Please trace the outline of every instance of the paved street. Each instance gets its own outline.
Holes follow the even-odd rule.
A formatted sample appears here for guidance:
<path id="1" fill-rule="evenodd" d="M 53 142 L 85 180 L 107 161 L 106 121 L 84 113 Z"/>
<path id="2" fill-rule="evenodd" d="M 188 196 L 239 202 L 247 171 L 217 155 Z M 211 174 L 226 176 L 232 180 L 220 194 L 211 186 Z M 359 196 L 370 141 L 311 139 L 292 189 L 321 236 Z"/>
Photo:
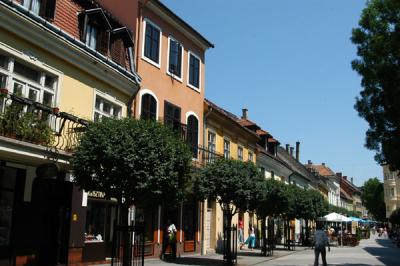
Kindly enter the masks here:
<path id="1" fill-rule="evenodd" d="M 330 253 L 327 253 L 327 259 L 328 265 L 340 265 L 355 266 L 378 265 L 395 266 L 400 265 L 400 249 L 395 247 L 388 239 L 370 239 L 368 240 L 362 240 L 359 246 L 355 247 L 332 247 Z M 279 265 L 283 266 L 302 265 L 313 265 L 314 255 L 313 250 L 297 248 L 296 252 L 291 251 L 277 250 L 273 257 L 260 257 L 258 251 L 250 252 L 240 252 L 238 259 L 238 265 L 242 266 L 247 265 Z M 165 262 L 157 260 L 147 260 L 144 265 L 221 265 L 221 256 L 217 255 L 197 257 L 189 257 L 181 258 L 174 262 Z M 322 265 L 321 258 L 320 265 Z"/>

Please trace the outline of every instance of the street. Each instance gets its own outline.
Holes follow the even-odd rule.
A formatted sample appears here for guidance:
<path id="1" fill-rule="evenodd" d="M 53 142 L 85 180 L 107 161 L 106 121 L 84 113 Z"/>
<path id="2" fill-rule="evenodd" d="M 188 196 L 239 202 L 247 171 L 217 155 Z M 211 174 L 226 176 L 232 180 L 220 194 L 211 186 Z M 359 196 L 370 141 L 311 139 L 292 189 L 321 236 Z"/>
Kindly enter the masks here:
<path id="1" fill-rule="evenodd" d="M 353 247 L 332 247 L 330 252 L 327 253 L 327 261 L 328 265 L 338 265 L 357 266 L 376 265 L 395 266 L 400 265 L 400 249 L 394 246 L 390 240 L 386 239 L 374 239 L 370 239 L 361 241 L 359 246 Z M 258 250 L 251 252 L 242 252 L 238 254 L 238 265 L 243 266 L 260 265 L 279 265 L 283 266 L 300 265 L 313 265 L 314 259 L 314 250 L 297 248 L 295 252 L 291 251 L 278 250 L 274 252 L 274 257 L 261 257 Z M 219 255 L 211 256 L 199 256 L 180 258 L 175 261 L 167 262 L 156 260 L 147 260 L 144 265 L 222 265 L 222 257 Z M 322 265 L 321 257 L 319 265 Z"/>

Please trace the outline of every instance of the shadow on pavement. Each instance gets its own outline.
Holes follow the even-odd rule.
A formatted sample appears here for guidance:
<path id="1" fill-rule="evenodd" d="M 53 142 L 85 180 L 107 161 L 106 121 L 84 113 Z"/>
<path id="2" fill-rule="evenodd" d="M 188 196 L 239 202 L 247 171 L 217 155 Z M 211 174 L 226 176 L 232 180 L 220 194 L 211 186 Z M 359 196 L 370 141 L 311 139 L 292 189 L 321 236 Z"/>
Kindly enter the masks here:
<path id="1" fill-rule="evenodd" d="M 363 249 L 367 252 L 374 256 L 385 265 L 388 266 L 395 266 L 399 265 L 399 257 L 400 249 L 393 247 L 392 243 L 387 239 L 376 239 L 377 244 L 381 245 L 379 246 L 381 247 L 364 247 Z"/>
<path id="2" fill-rule="evenodd" d="M 170 259 L 166 259 L 165 262 L 168 263 L 180 265 L 217 265 L 215 266 L 223 265 L 223 261 L 220 259 L 200 258 L 196 257 L 190 258 L 192 257 L 186 257 L 184 258 Z"/>

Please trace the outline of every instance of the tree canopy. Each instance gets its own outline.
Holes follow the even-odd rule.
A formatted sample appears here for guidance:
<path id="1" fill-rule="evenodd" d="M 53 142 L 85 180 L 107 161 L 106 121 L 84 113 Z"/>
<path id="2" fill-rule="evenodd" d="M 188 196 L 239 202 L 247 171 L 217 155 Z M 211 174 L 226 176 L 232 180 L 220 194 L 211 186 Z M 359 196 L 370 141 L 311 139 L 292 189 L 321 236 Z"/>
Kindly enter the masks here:
<path id="1" fill-rule="evenodd" d="M 254 208 L 258 216 L 263 219 L 268 216 L 271 217 L 276 217 L 287 211 L 289 205 L 289 201 L 287 193 L 286 194 L 285 184 L 281 182 L 272 179 L 268 179 L 263 181 L 260 185 L 261 189 L 258 193 L 259 197 L 256 199 L 257 201 Z"/>
<path id="2" fill-rule="evenodd" d="M 202 169 L 194 185 L 195 193 L 200 199 L 216 199 L 225 213 L 230 215 L 234 215 L 240 210 L 244 211 L 248 210 L 250 202 L 256 197 L 258 197 L 256 192 L 259 191 L 258 187 L 264 180 L 257 168 L 252 162 L 243 162 L 238 160 L 224 159 L 218 159 Z"/>
<path id="3" fill-rule="evenodd" d="M 396 0 L 370 0 L 363 11 L 357 28 L 353 29 L 351 40 L 356 45 L 358 58 L 352 61 L 352 68 L 362 76 L 362 84 L 363 89 L 356 101 L 355 108 L 358 112 L 369 124 L 369 128 L 366 133 L 366 147 L 376 151 L 375 159 L 380 163 L 388 163 L 392 170 L 400 170 L 400 65 L 400 1 Z"/>
<path id="4" fill-rule="evenodd" d="M 363 204 L 369 212 L 376 220 L 381 221 L 386 220 L 386 206 L 384 200 L 384 190 L 383 183 L 381 183 L 379 179 L 375 177 L 376 178 L 371 178 L 366 181 L 363 185 L 361 190 L 362 192 L 361 197 Z"/>
<path id="5" fill-rule="evenodd" d="M 185 184 L 189 176 L 192 155 L 188 146 L 169 129 L 154 121 L 138 120 L 128 118 L 116 120 L 103 117 L 102 121 L 89 124 L 72 159 L 73 172 L 77 183 L 84 189 L 90 191 L 103 191 L 107 197 L 113 197 L 128 204 L 136 203 L 143 204 L 158 204 L 164 201 L 171 204 L 182 199 Z"/>

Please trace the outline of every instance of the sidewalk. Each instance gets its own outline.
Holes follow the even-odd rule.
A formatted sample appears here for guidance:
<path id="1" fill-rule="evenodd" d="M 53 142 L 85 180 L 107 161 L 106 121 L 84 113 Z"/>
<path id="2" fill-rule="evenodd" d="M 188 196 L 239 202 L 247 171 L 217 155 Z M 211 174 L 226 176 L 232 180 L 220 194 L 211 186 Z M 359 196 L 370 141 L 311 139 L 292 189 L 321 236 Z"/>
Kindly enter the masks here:
<path id="1" fill-rule="evenodd" d="M 149 266 L 168 265 L 172 266 L 175 265 L 214 265 L 218 266 L 223 265 L 223 256 L 220 254 L 215 254 L 211 255 L 203 255 L 205 256 L 195 255 L 182 257 L 175 260 L 166 261 L 162 261 L 158 259 L 146 259 L 144 264 Z M 308 247 L 296 247 L 296 251 L 290 250 L 290 251 L 279 248 L 275 250 L 273 256 L 265 257 L 261 256 L 261 252 L 258 248 L 253 251 L 247 250 L 242 250 L 238 251 L 238 266 L 246 266 L 257 265 L 270 260 L 289 255 L 300 251 L 304 251 Z"/>

